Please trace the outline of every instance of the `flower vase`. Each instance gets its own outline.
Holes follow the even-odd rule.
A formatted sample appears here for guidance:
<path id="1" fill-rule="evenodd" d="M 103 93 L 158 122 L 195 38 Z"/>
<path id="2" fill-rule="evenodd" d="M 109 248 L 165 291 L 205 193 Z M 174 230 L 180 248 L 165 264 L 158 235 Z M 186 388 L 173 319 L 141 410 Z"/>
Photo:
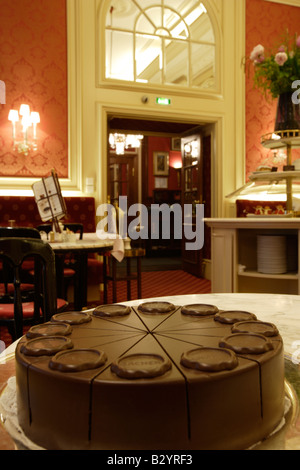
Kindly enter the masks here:
<path id="1" fill-rule="evenodd" d="M 300 129 L 300 108 L 299 104 L 293 103 L 292 98 L 293 92 L 287 92 L 279 95 L 277 107 L 276 119 L 275 124 L 275 131 L 290 130 Z"/>

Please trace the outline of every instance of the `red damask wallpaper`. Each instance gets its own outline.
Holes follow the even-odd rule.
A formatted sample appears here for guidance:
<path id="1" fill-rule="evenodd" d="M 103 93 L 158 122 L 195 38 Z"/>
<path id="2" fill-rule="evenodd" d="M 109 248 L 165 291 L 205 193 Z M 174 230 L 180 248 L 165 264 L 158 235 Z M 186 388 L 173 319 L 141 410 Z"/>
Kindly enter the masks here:
<path id="1" fill-rule="evenodd" d="M 0 176 L 40 177 L 48 174 L 54 166 L 59 177 L 68 177 L 68 171 L 67 54 L 66 19 L 66 0 L 0 0 L 0 79 L 6 83 L 6 105 L 0 104 Z M 288 28 L 291 33 L 300 33 L 300 8 L 288 6 L 262 0 L 246 0 L 246 54 L 249 55 L 253 47 L 259 43 L 263 44 L 266 48 L 273 48 L 278 42 L 281 34 Z M 276 102 L 267 102 L 258 91 L 253 89 L 253 70 L 246 71 L 246 172 L 247 176 L 261 164 L 266 162 L 272 165 L 272 152 L 263 148 L 260 143 L 261 135 L 273 131 L 276 109 Z M 18 109 L 22 102 L 28 103 L 32 110 L 40 112 L 41 122 L 38 126 L 38 151 L 33 155 L 25 156 L 12 151 L 12 136 L 11 123 L 7 120 L 9 109 L 14 108 Z"/>
<path id="2" fill-rule="evenodd" d="M 0 79 L 6 83 L 6 105 L 0 105 L 0 176 L 37 177 L 48 175 L 52 168 L 56 169 L 59 177 L 68 177 L 68 139 L 67 72 L 66 0 L 0 0 Z M 38 148 L 36 152 L 27 156 L 12 150 L 12 129 L 11 124 L 8 120 L 9 109 L 19 109 L 22 103 L 30 104 L 30 110 L 39 112 L 41 121 L 37 128 Z"/>
<path id="3" fill-rule="evenodd" d="M 280 45 L 280 40 L 287 28 L 290 34 L 300 33 L 300 8 L 288 6 L 262 0 L 246 0 L 246 54 L 248 58 L 252 50 L 257 44 L 261 44 L 265 47 L 266 51 L 271 50 L 277 52 L 274 48 Z M 253 68 L 249 66 L 249 70 L 246 69 L 246 176 L 263 163 L 273 165 L 273 152 L 263 147 L 260 142 L 261 136 L 273 131 L 275 122 L 277 101 L 270 98 L 269 102 L 262 96 L 261 92 L 253 88 Z M 295 151 L 295 157 L 299 158 L 299 156 Z"/>

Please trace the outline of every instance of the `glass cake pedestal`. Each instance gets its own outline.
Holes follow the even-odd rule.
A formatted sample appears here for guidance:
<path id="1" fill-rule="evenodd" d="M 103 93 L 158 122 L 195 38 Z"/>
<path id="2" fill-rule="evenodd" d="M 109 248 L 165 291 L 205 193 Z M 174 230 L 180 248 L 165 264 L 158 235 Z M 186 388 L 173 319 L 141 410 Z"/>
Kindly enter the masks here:
<path id="1" fill-rule="evenodd" d="M 277 327 L 283 339 L 285 355 L 285 366 L 286 392 L 290 406 L 284 421 L 279 429 L 264 441 L 252 447 L 256 450 L 300 450 L 300 418 L 299 411 L 300 389 L 300 296 L 265 294 L 196 294 L 192 295 L 161 297 L 153 298 L 146 301 L 166 301 L 178 305 L 185 305 L 199 303 L 211 304 L 225 310 L 246 310 L 254 314 L 262 321 L 274 323 Z M 18 431 L 14 384 L 13 378 L 15 374 L 14 352 L 17 342 L 15 342 L 0 355 L 0 450 L 39 449 Z M 137 306 L 142 303 L 143 299 L 125 302 L 121 304 L 132 306 Z"/>

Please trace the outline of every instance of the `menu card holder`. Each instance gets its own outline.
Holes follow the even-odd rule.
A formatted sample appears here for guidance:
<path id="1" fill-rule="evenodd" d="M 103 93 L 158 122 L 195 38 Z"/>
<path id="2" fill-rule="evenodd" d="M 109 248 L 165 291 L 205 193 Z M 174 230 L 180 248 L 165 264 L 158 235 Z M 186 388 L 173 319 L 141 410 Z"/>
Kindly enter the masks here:
<path id="1" fill-rule="evenodd" d="M 39 181 L 33 184 L 32 187 L 39 212 L 41 218 L 43 222 L 51 220 L 57 233 L 61 232 L 59 225 L 58 220 L 64 217 L 67 212 L 65 203 L 64 199 L 62 195 L 60 186 L 56 172 L 53 169 L 51 172 L 51 176 L 43 178 Z"/>

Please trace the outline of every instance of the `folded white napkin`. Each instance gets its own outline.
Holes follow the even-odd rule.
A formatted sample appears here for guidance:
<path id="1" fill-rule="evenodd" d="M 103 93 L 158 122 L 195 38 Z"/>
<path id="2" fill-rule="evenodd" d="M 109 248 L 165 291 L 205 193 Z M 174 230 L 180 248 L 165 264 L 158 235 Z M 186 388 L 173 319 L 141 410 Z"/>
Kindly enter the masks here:
<path id="1" fill-rule="evenodd" d="M 124 244 L 123 239 L 119 238 L 115 240 L 111 254 L 120 262 L 123 260 L 124 256 Z"/>
<path id="2" fill-rule="evenodd" d="M 111 254 L 120 262 L 123 260 L 124 256 L 124 242 L 120 235 L 115 233 L 104 232 L 103 230 L 97 230 L 96 234 L 93 234 L 98 238 L 103 239 L 114 240 L 113 247 L 112 251 L 111 249 Z"/>

